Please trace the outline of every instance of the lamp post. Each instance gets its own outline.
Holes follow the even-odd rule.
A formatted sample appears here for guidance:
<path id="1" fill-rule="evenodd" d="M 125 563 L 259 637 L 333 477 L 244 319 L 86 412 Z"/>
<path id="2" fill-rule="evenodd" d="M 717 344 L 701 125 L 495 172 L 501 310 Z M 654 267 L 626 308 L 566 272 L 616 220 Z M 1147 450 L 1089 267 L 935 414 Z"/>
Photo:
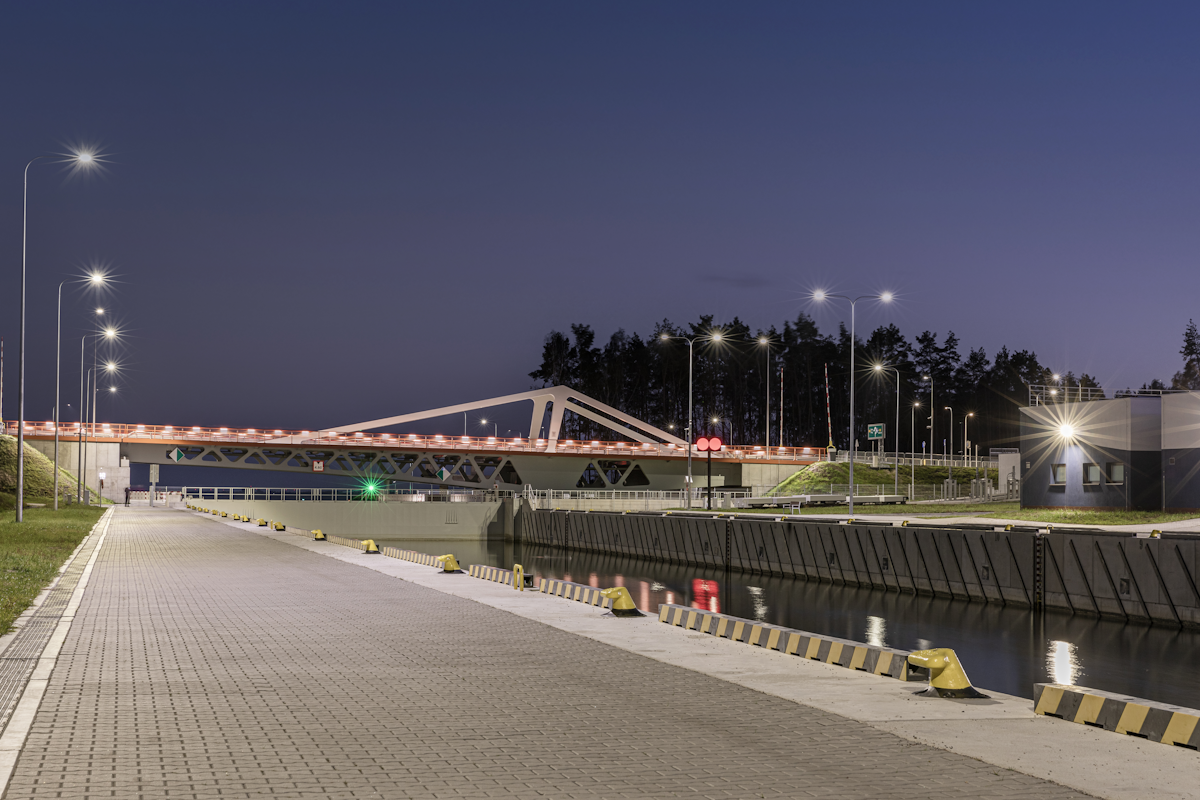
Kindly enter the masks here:
<path id="1" fill-rule="evenodd" d="M 494 429 L 494 438 L 498 438 L 498 423 L 493 421 Z M 485 428 L 489 421 L 485 418 L 481 418 L 479 423 Z"/>
<path id="2" fill-rule="evenodd" d="M 915 410 L 921 406 L 920 401 L 915 401 L 910 411 L 910 499 L 915 492 Z"/>
<path id="3" fill-rule="evenodd" d="M 770 340 L 765 336 L 758 337 L 758 343 L 765 348 L 766 354 L 764 376 L 764 382 L 766 386 L 765 411 L 764 415 L 765 429 L 764 448 L 769 456 L 770 446 L 770 392 L 771 376 L 769 375 L 770 369 Z"/>
<path id="4" fill-rule="evenodd" d="M 928 380 L 930 384 L 929 428 L 930 435 L 930 447 L 931 449 L 935 441 L 934 432 L 935 403 L 934 392 L 934 378 L 932 374 L 922 376 L 922 380 Z"/>
<path id="5" fill-rule="evenodd" d="M 878 295 L 868 295 L 852 298 L 844 295 L 827 293 L 819 290 L 812 294 L 813 299 L 820 302 L 828 298 L 844 299 L 850 303 L 851 309 L 850 366 L 850 429 L 849 492 L 848 499 L 849 513 L 853 514 L 854 480 L 854 462 L 856 451 L 855 428 L 855 391 L 854 357 L 855 345 L 855 320 L 856 304 L 859 300 L 868 299 L 876 299 L 886 303 L 891 302 L 893 295 L 889 291 Z"/>
<path id="6" fill-rule="evenodd" d="M 974 416 L 974 412 L 968 412 L 964 417 L 963 423 L 964 427 L 963 448 L 964 446 L 964 458 L 969 458 L 970 454 L 969 450 L 970 446 L 968 423 L 970 418 Z"/>
<path id="7" fill-rule="evenodd" d="M 953 408 L 947 405 L 944 410 L 950 412 L 949 439 L 949 458 L 947 462 L 948 472 L 948 479 L 952 479 L 953 442 Z"/>
<path id="8" fill-rule="evenodd" d="M 62 288 L 70 280 L 59 283 L 57 298 L 56 356 L 56 385 L 54 411 L 54 426 L 55 430 L 54 451 L 54 503 L 53 507 L 57 512 L 59 505 L 59 447 L 61 362 L 61 308 Z M 104 285 L 107 276 L 95 269 L 86 280 L 94 286 Z"/>
<path id="9" fill-rule="evenodd" d="M 17 465 L 15 504 L 15 522 L 23 522 L 24 486 L 24 413 L 25 381 L 25 338 L 27 254 L 28 186 L 29 168 L 37 161 L 48 158 L 48 156 L 39 156 L 30 160 L 24 169 L 22 235 L 22 257 L 20 303 L 20 326 L 18 360 L 18 398 Z M 94 164 L 95 156 L 89 152 L 77 152 L 66 160 L 75 162 L 76 168 Z"/>
<path id="10" fill-rule="evenodd" d="M 895 453 L 896 457 L 894 467 L 894 494 L 898 495 L 899 450 L 900 443 L 899 436 L 900 391 L 900 374 L 898 368 L 877 364 L 875 370 L 881 373 L 886 370 L 890 370 L 894 372 L 896 376 L 896 417 L 895 428 L 896 446 Z"/>
<path id="11" fill-rule="evenodd" d="M 693 436 L 694 432 L 693 423 L 693 364 L 694 342 L 699 339 L 707 339 L 713 342 L 721 342 L 722 334 L 718 331 L 703 337 L 694 337 L 674 336 L 664 333 L 660 335 L 660 341 L 667 341 L 673 339 L 679 339 L 687 342 L 689 346 L 688 399 L 687 452 L 687 507 L 690 508 L 691 502 L 691 493 L 693 480 L 692 463 Z"/>
<path id="12" fill-rule="evenodd" d="M 79 459 L 80 468 L 77 478 L 77 490 L 81 502 L 86 482 L 87 459 L 86 455 L 88 414 L 87 395 L 85 388 L 85 344 L 89 336 L 96 341 L 102 336 L 110 340 L 117 338 L 118 331 L 110 326 L 101 331 L 98 327 L 96 333 L 86 335 L 81 338 L 81 412 L 79 439 L 80 452 Z M 87 372 L 88 381 L 87 386 L 90 391 L 93 433 L 94 434 L 96 385 L 98 381 L 91 381 L 92 372 L 97 372 L 98 354 L 98 343 L 94 341 L 94 367 Z M 95 312 L 98 317 L 105 313 L 103 308 L 97 308 Z"/>

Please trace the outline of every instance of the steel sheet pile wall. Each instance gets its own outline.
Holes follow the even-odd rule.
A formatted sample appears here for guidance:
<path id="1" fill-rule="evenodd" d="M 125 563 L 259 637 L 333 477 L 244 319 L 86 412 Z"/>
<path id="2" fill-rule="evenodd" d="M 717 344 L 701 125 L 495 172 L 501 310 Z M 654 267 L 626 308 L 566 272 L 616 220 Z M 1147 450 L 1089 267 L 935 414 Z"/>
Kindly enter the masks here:
<path id="1" fill-rule="evenodd" d="M 523 542 L 693 566 L 702 566 L 980 602 L 1019 606 L 1055 608 L 1082 614 L 1200 627 L 1200 593 L 1195 582 L 1200 560 L 1196 534 L 1167 534 L 1158 539 L 1137 538 L 1131 535 L 1090 531 L 995 530 L 812 522 L 792 518 L 779 520 L 626 513 L 531 511 L 523 518 Z"/>

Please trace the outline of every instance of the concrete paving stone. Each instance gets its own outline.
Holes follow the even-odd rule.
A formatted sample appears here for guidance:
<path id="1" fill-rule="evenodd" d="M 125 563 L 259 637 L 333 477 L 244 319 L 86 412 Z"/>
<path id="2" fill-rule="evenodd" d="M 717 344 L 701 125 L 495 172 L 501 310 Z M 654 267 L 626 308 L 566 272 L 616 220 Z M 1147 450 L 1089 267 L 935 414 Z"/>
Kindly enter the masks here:
<path id="1" fill-rule="evenodd" d="M 899 738 L 873 727 L 669 665 L 486 606 L 313 553 L 182 511 L 118 508 L 5 798 L 81 796 L 212 797 L 548 797 L 880 797 L 924 783 L 930 793 L 987 798 L 1075 798 L 1085 796 L 1059 785 Z"/>

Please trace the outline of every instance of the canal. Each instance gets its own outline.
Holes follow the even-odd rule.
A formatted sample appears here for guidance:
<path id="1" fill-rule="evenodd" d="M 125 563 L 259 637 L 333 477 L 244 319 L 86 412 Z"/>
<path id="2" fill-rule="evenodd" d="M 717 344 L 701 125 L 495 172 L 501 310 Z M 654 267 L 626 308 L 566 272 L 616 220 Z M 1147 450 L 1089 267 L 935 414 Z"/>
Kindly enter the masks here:
<path id="1" fill-rule="evenodd" d="M 556 578 L 602 587 L 626 585 L 640 609 L 656 614 L 659 603 L 674 603 L 861 642 L 904 649 L 955 648 L 975 686 L 1032 699 L 1034 682 L 1051 682 L 1079 685 L 1200 709 L 1200 632 L 1159 625 L 1130 624 L 1054 611 L 1039 611 L 874 590 L 794 579 L 754 575 L 507 542 L 450 542 L 377 539 L 378 544 L 435 553 L 454 552 L 463 564 L 479 563 L 508 568 L 519 562 L 537 577 Z"/>

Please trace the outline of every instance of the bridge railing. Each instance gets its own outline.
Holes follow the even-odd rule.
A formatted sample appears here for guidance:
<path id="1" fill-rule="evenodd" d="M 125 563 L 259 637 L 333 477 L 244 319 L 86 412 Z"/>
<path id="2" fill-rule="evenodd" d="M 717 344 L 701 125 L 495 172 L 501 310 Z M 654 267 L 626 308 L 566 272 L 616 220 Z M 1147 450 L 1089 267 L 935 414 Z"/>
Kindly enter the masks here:
<path id="1" fill-rule="evenodd" d="M 315 449 L 325 446 L 484 452 L 490 451 L 546 453 L 553 443 L 546 439 L 374 433 L 340 433 L 332 431 L 293 431 L 247 428 L 164 426 L 110 423 L 83 423 L 82 434 L 90 440 L 111 441 L 147 441 L 217 443 L 258 447 L 283 446 L 303 446 Z M 647 456 L 686 456 L 687 446 L 595 440 L 583 441 L 560 439 L 554 445 L 554 452 L 562 454 L 597 455 L 613 458 Z M 826 459 L 826 449 L 818 447 L 769 447 L 750 445 L 727 446 L 717 458 L 724 460 L 814 461 Z M 45 438 L 54 436 L 54 422 L 25 422 L 25 435 Z M 60 438 L 74 438 L 80 435 L 81 423 L 61 423 L 59 430 Z M 9 421 L 4 424 L 4 432 L 16 436 L 18 423 Z M 693 448 L 694 457 L 703 455 Z"/>

